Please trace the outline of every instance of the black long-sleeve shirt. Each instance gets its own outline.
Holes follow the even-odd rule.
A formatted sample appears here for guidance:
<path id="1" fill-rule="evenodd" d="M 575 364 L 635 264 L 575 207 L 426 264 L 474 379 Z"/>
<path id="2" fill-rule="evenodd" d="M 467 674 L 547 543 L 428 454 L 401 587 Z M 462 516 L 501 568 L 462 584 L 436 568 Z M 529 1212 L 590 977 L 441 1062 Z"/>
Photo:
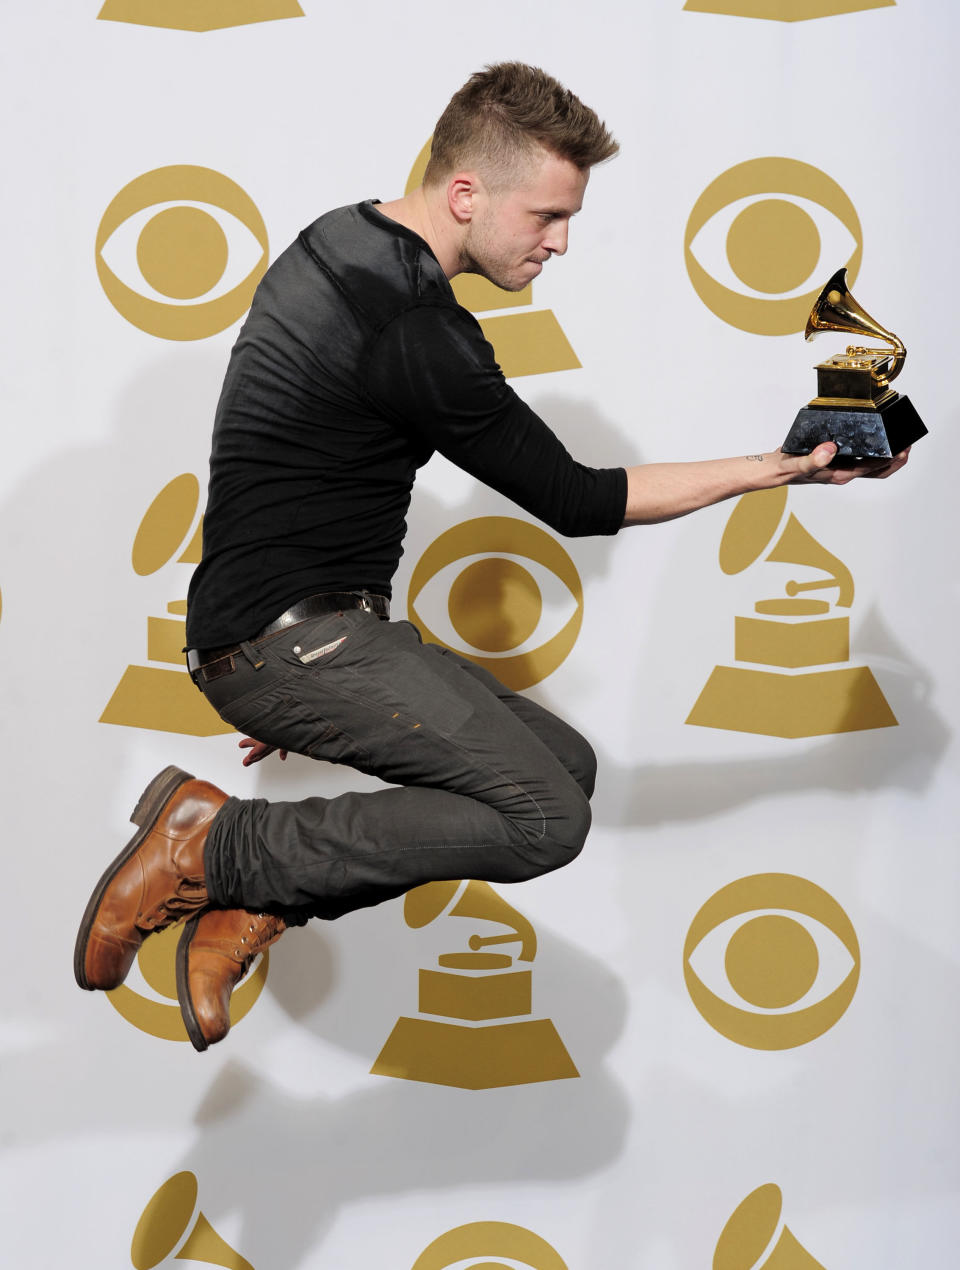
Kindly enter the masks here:
<path id="1" fill-rule="evenodd" d="M 266 272 L 232 353 L 216 415 L 201 562 L 191 580 L 186 637 L 191 647 L 212 648 L 249 638 L 296 601 L 316 592 L 364 589 L 387 596 L 402 550 L 406 515 L 416 471 L 436 450 L 564 535 L 611 534 L 622 525 L 627 499 L 624 469 L 591 469 L 574 461 L 551 431 L 507 384 L 475 318 L 458 304 L 439 263 L 424 240 L 379 212 L 370 201 L 331 212 L 309 226 Z"/>

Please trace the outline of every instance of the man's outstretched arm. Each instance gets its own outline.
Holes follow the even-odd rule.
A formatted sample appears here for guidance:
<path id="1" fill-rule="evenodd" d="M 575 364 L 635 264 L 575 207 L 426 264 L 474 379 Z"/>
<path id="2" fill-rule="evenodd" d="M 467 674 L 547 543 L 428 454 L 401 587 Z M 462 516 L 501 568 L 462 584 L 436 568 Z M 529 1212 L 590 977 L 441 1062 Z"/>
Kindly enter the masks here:
<path id="1" fill-rule="evenodd" d="M 909 449 L 888 460 L 866 460 L 851 468 L 828 468 L 836 452 L 836 445 L 827 441 L 808 455 L 794 456 L 777 451 L 734 458 L 695 462 L 645 464 L 627 469 L 627 503 L 623 525 L 652 524 L 680 517 L 698 509 L 748 492 L 797 483 L 811 483 L 843 485 L 859 477 L 881 478 L 893 474 L 907 462 Z"/>

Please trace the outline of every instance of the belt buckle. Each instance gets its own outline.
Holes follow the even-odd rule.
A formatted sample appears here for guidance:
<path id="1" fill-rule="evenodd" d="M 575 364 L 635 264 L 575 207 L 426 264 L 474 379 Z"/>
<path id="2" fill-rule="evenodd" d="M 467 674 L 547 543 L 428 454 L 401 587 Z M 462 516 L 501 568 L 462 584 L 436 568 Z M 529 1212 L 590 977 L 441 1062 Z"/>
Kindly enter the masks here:
<path id="1" fill-rule="evenodd" d="M 234 672 L 236 668 L 236 653 L 244 650 L 241 648 L 223 652 L 222 656 L 214 657 L 204 662 L 198 649 L 187 649 L 186 661 L 188 673 L 196 688 L 203 692 L 201 680 L 208 682 Z M 260 667 L 250 660 L 256 670 Z"/>
<path id="2" fill-rule="evenodd" d="M 189 676 L 195 687 L 202 692 L 202 689 L 199 681 L 200 665 L 198 654 L 196 649 L 188 649 L 186 652 L 186 664 Z"/>

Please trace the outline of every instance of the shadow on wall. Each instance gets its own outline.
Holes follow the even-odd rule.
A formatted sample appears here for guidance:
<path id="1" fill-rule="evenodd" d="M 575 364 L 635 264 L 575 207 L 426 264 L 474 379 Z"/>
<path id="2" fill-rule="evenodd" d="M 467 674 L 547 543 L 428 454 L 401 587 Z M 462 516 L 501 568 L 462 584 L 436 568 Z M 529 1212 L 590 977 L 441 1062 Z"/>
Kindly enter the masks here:
<path id="1" fill-rule="evenodd" d="M 142 752 L 156 737 L 136 729 L 104 726 L 97 722 L 127 663 L 142 659 L 149 608 L 135 609 L 130 600 L 138 581 L 131 566 L 131 546 L 139 523 L 156 492 L 176 473 L 195 470 L 208 447 L 210 422 L 225 358 L 210 347 L 166 353 L 109 398 L 109 426 L 94 441 L 42 457 L 6 495 L 0 507 L 0 539 L 5 547 L 0 564 L 3 609 L 0 636 L 10 673 L 6 682 L 5 719 L 15 742 L 5 760 L 10 794 L 5 806 L 6 831 L 13 840 L 31 841 L 58 860 L 49 900 L 53 933 L 35 968 L 40 978 L 49 956 L 55 983 L 62 968 L 69 974 L 70 945 L 90 887 L 112 855 L 111 811 L 117 796 L 132 807 L 144 782 L 137 770 Z M 22 877 L 23 895 L 35 893 L 36 854 L 26 853 L 9 870 L 15 895 Z M 37 418 L 21 420 L 23 429 L 43 429 L 42 405 Z M 173 761 L 181 751 L 170 737 Z M 185 577 L 190 567 L 174 565 Z"/>
<path id="2" fill-rule="evenodd" d="M 492 1184 L 502 1188 L 574 1181 L 608 1167 L 622 1151 L 632 1116 L 626 1092 L 603 1066 L 604 1057 L 622 1032 L 626 1013 L 625 988 L 606 966 L 570 944 L 548 934 L 544 953 L 551 975 L 564 983 L 564 999 L 576 1003 L 579 1041 L 574 1055 L 581 1077 L 474 1092 L 403 1080 L 371 1078 L 369 1086 L 339 1099 L 296 1099 L 236 1059 L 221 1068 L 197 1111 L 198 1142 L 169 1172 L 187 1169 L 203 1180 L 203 1209 L 216 1225 L 216 1215 L 242 1206 L 244 1227 L 235 1244 L 254 1266 L 291 1270 L 322 1243 L 341 1207 L 373 1198 Z M 274 949 L 269 985 L 277 1000 L 301 1028 L 319 1031 L 321 1001 L 330 983 L 327 939 L 315 925 L 292 933 Z M 335 1008 L 322 1010 L 323 1036 L 373 1059 L 386 1034 L 372 1031 L 408 1000 L 410 983 L 401 992 L 388 974 L 371 980 L 368 961 L 355 987 L 363 992 L 364 1010 L 358 1010 L 349 984 L 339 983 Z M 369 943 L 363 919 L 352 923 L 347 942 Z M 223 1043 L 242 1053 L 243 1033 L 240 1029 Z M 347 976 L 362 958 L 347 956 L 340 965 Z M 312 972 L 327 961 L 327 969 L 318 977 Z"/>
<path id="3" fill-rule="evenodd" d="M 622 1030 L 626 1012 L 625 986 L 580 948 L 547 935 L 543 957 L 581 1013 L 577 1027 L 593 1046 L 572 1051 L 582 1078 L 473 1093 L 404 1081 L 370 1079 L 363 1089 L 338 1099 L 297 1099 L 230 1057 L 214 1076 L 196 1117 L 199 1140 L 177 1165 L 200 1177 L 202 1203 L 212 1220 L 242 1205 L 245 1224 L 237 1245 L 255 1266 L 291 1270 L 320 1242 L 342 1206 L 365 1198 L 468 1186 L 574 1182 L 610 1165 L 623 1150 L 632 1114 L 652 1117 L 667 1094 L 683 1105 L 689 1144 L 676 1166 L 694 1161 L 703 1123 L 689 1110 L 691 1077 L 675 1074 L 631 1100 L 603 1063 Z M 23 841 L 36 841 L 35 758 L 51 750 L 51 720 L 77 747 L 57 766 L 56 798 L 44 802 L 43 845 L 71 843 L 57 858 L 49 936 L 37 950 L 36 978 L 55 963 L 56 982 L 68 977 L 73 934 L 90 882 L 111 852 L 102 842 L 107 793 L 128 782 L 135 731 L 96 724 L 102 705 L 143 634 L 143 613 L 131 613 L 116 561 L 128 559 L 130 538 L 153 493 L 178 470 L 202 471 L 222 362 L 209 351 L 185 365 L 179 352 L 133 382 L 119 401 L 112 438 L 101 445 L 59 455 L 30 475 L 3 505 L 2 537 L 9 548 L 28 544 L 4 578 L 3 639 L 18 668 L 12 685 L 18 746 L 8 770 L 23 798 Z M 861 627 L 860 642 L 875 666 L 889 658 L 883 687 L 912 744 L 906 751 L 896 728 L 796 746 L 785 741 L 774 758 L 633 768 L 602 754 L 599 816 L 634 825 L 705 818 L 758 798 L 812 788 L 848 791 L 894 786 L 922 791 L 943 754 L 950 732 L 932 705 L 926 676 L 873 615 Z M 300 1028 L 323 1035 L 372 1061 L 412 987 L 396 958 L 381 955 L 371 976 L 370 940 L 383 933 L 356 914 L 337 936 L 343 955 L 334 963 L 320 928 L 297 931 L 276 947 L 269 990 Z M 61 1138 L 70 1126 L 124 1134 L 156 1113 L 142 1100 L 137 1063 L 145 1038 L 132 1032 L 114 1049 L 119 1020 L 95 1024 L 99 1037 L 78 1065 L 75 1047 L 28 1055 L 32 1073 L 47 1064 L 45 1131 Z M 455 513 L 420 491 L 410 519 L 426 542 L 452 520 L 490 512 L 489 496 L 477 490 Z M 77 1096 L 84 1071 L 114 1072 L 128 1058 L 131 1083 L 105 1109 Z M 51 590 L 70 630 L 27 628 L 25 613 Z M 943 1107 L 926 1081 L 914 1079 L 910 1088 L 931 1137 L 942 1124 Z M 610 540 L 584 540 L 576 559 L 585 578 L 608 568 Z M 926 1030 L 931 1060 L 936 1048 L 921 996 L 903 995 L 913 1035 Z M 729 1108 L 714 1127 L 714 1140 L 733 1140 L 742 1129 L 737 1108 Z M 290 777 L 276 764 L 258 776 L 275 796 Z M 242 1055 L 249 1035 L 240 1027 L 225 1045 Z M 69 986 L 77 1010 L 93 1020 L 92 1003 Z M 878 1044 L 890 1024 L 878 1011 Z M 586 412 L 590 430 L 607 426 Z M 845 1163 L 856 1170 L 857 1151 Z"/>
<path id="4" fill-rule="evenodd" d="M 858 645 L 862 657 L 882 673 L 882 687 L 900 726 L 799 741 L 770 739 L 781 751 L 773 756 L 707 760 L 659 765 L 649 762 L 633 768 L 595 742 L 599 758 L 598 795 L 594 802 L 597 823 L 641 827 L 665 823 L 705 820 L 757 800 L 819 790 L 850 794 L 895 788 L 918 795 L 927 787 L 947 749 L 953 733 L 933 703 L 930 674 L 895 639 L 881 616 L 871 609 L 860 626 Z"/>
<path id="5" fill-rule="evenodd" d="M 770 740 L 780 751 L 769 756 L 632 766 L 604 747 L 602 734 L 590 736 L 599 757 L 598 795 L 593 802 L 596 824 L 643 827 L 662 823 L 704 820 L 759 799 L 814 790 L 852 793 L 896 787 L 915 794 L 926 788 L 949 743 L 952 732 L 933 703 L 931 676 L 908 649 L 900 645 L 880 614 L 873 609 L 859 619 L 857 634 L 857 656 L 881 675 L 883 691 L 900 726 L 800 740 Z M 421 486 L 414 490 L 405 551 L 396 580 L 394 615 L 406 616 L 405 594 L 410 573 L 426 546 L 454 524 L 484 515 L 523 515 L 511 502 L 476 485 L 463 503 L 450 508 Z M 546 397 L 533 402 L 577 459 L 602 466 L 638 461 L 619 431 L 589 403 Z M 562 539 L 585 583 L 610 576 L 613 538 Z M 292 765 L 284 771 L 275 764 L 259 773 L 261 795 L 276 797 L 302 779 L 302 767 Z M 563 716 L 563 703 L 552 700 L 549 678 L 527 690 L 534 699 Z M 318 780 L 329 780 L 332 774 L 317 772 Z M 609 673 L 604 668 L 593 668 L 598 677 Z"/>
<path id="6" fill-rule="evenodd" d="M 607 1168 L 632 1142 L 632 1167 L 615 1172 L 593 1225 L 595 1265 L 616 1265 L 623 1252 L 623 1212 L 630 1211 L 639 1247 L 666 1241 L 682 1264 L 695 1265 L 704 1245 L 704 1214 L 717 1211 L 716 1234 L 744 1193 L 741 1178 L 782 1182 L 798 1174 L 816 1176 L 819 1196 L 841 1196 L 863 1214 L 915 1196 L 920 1202 L 943 1195 L 943 1126 L 956 1118 L 957 1090 L 942 1062 L 943 1020 L 931 1014 L 925 994 L 910 991 L 910 969 L 923 964 L 947 1002 L 956 994 L 957 968 L 899 929 L 875 918 L 871 934 L 876 990 L 863 989 L 842 1027 L 856 1026 L 857 1041 L 836 1044 L 837 1031 L 782 1056 L 735 1049 L 742 1072 L 740 1094 L 717 1096 L 717 1071 L 729 1058 L 730 1043 L 709 1030 L 683 994 L 648 997 L 650 1030 L 662 1062 L 651 1069 L 638 1053 L 637 1077 L 628 1091 L 601 1069 L 602 1058 L 619 1037 L 624 1015 L 623 987 L 581 951 L 551 939 L 550 955 L 579 1009 L 593 1011 L 582 1030 L 593 1038 L 592 1053 L 577 1053 L 585 1078 L 474 1094 L 400 1081 L 381 1082 L 338 1099 L 299 1098 L 279 1089 L 240 1060 L 230 1059 L 214 1077 L 195 1115 L 198 1143 L 167 1171 L 190 1170 L 200 1179 L 202 1208 L 215 1227 L 239 1210 L 242 1222 L 234 1243 L 254 1267 L 293 1270 L 321 1248 L 341 1209 L 371 1199 L 435 1192 L 439 1203 L 458 1187 L 565 1185 Z M 325 941 L 311 929 L 288 946 L 287 973 L 272 976 L 280 1000 L 306 1029 L 314 1027 L 314 1005 L 302 971 Z M 871 1110 L 889 1098 L 893 1081 L 902 1107 L 895 1126 Z M 698 1196 L 697 1212 L 677 1214 L 677 1178 L 685 1196 Z M 828 1109 L 830 1122 L 811 1133 L 811 1118 Z M 337 1039 L 353 1044 L 361 1037 L 347 1025 Z M 896 1033 L 890 1033 L 890 1000 L 898 1001 Z M 910 1186 L 904 1191 L 903 1155 L 910 1159 Z M 879 1162 L 876 1170 L 862 1170 L 864 1152 Z M 239 1033 L 223 1044 L 238 1048 Z M 882 1047 L 884 1064 L 873 1062 Z"/>

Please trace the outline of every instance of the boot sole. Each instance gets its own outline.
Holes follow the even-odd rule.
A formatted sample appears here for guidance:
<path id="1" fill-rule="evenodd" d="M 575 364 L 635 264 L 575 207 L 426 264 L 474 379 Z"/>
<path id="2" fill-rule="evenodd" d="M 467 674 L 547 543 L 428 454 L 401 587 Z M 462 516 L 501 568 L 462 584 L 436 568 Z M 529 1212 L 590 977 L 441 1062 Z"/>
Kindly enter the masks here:
<path id="1" fill-rule="evenodd" d="M 77 984 L 84 990 L 96 990 L 87 980 L 84 969 L 85 956 L 91 931 L 106 890 L 123 865 L 135 854 L 155 825 L 171 796 L 186 781 L 194 779 L 192 775 L 174 766 L 169 766 L 148 784 L 129 819 L 140 828 L 103 873 L 87 905 L 77 936 L 74 957 L 74 973 Z"/>
<path id="2" fill-rule="evenodd" d="M 189 969 L 189 948 L 198 926 L 201 914 L 188 919 L 178 943 L 176 958 L 176 980 L 177 994 L 183 1022 L 190 1040 L 196 1051 L 203 1052 L 209 1048 L 208 1043 L 204 1037 L 195 1012 L 189 989 L 188 973 Z"/>

